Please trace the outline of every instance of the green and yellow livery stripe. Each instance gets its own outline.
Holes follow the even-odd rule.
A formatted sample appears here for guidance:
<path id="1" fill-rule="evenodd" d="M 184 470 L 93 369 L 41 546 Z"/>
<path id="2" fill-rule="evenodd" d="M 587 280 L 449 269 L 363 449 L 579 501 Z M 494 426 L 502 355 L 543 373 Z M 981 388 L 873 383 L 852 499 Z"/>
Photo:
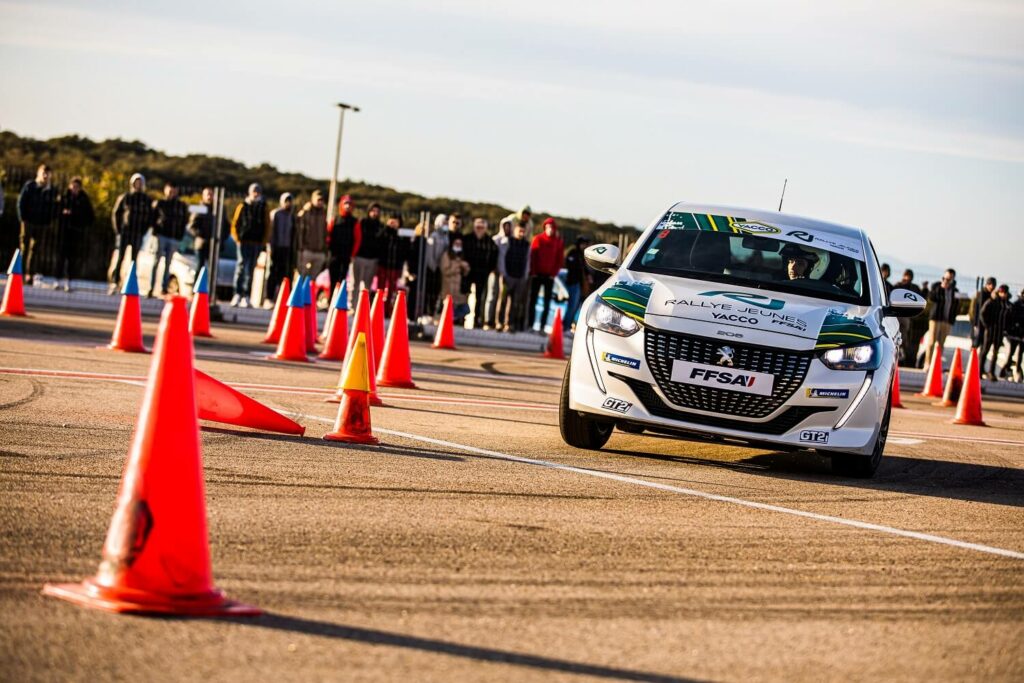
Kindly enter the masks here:
<path id="1" fill-rule="evenodd" d="M 643 322 L 648 302 L 650 298 L 653 285 L 649 283 L 629 281 L 619 281 L 601 293 L 599 297 L 603 302 L 635 320 Z"/>
<path id="2" fill-rule="evenodd" d="M 821 350 L 845 346 L 871 340 L 873 338 L 870 328 L 859 318 L 852 318 L 838 313 L 829 313 L 825 319 L 819 332 L 815 346 L 815 350 Z"/>
<path id="3" fill-rule="evenodd" d="M 729 232 L 738 233 L 742 231 L 735 227 L 734 223 L 746 221 L 745 219 L 728 216 L 708 214 L 697 214 L 681 212 L 671 212 L 662 223 L 662 227 L 674 229 L 707 231 L 712 232 Z"/>

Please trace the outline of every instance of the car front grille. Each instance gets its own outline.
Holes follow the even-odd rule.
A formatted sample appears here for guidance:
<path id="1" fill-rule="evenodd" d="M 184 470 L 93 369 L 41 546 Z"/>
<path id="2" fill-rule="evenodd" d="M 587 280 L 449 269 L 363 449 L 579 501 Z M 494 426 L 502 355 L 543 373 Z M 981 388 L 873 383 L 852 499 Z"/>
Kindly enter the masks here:
<path id="1" fill-rule="evenodd" d="M 796 352 L 767 347 L 715 340 L 649 328 L 645 328 L 645 352 L 647 363 L 660 389 L 672 404 L 684 409 L 697 410 L 744 418 L 763 418 L 777 410 L 803 384 L 814 352 Z M 727 346 L 734 350 L 733 368 L 771 374 L 775 377 L 771 396 L 766 396 L 700 385 L 675 382 L 671 379 L 672 362 L 677 360 L 716 365 L 721 357 L 717 350 Z"/>
<path id="2" fill-rule="evenodd" d="M 695 413 L 690 413 L 672 408 L 661 399 L 651 384 L 635 378 L 629 377 L 613 372 L 611 376 L 624 382 L 628 385 L 649 413 L 655 416 L 695 425 L 737 430 L 749 433 L 767 435 L 781 435 L 791 430 L 812 415 L 823 412 L 835 411 L 835 407 L 819 406 L 791 406 L 770 420 L 762 422 L 751 422 Z"/>

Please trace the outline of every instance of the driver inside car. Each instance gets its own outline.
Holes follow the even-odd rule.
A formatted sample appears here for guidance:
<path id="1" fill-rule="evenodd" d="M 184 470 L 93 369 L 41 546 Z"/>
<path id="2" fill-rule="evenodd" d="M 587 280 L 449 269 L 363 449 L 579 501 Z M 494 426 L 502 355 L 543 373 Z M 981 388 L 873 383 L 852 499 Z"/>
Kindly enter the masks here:
<path id="1" fill-rule="evenodd" d="M 805 279 L 818 260 L 818 256 L 812 252 L 806 251 L 793 245 L 789 245 L 782 250 L 781 254 L 786 265 L 786 279 L 790 280 Z"/>

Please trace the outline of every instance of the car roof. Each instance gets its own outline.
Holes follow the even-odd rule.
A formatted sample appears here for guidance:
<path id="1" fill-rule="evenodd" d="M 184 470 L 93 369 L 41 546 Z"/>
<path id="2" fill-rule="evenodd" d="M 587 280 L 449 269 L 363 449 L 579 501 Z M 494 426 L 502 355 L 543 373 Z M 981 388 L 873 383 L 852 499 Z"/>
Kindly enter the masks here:
<path id="1" fill-rule="evenodd" d="M 863 230 L 825 221 L 780 212 L 729 206 L 678 202 L 668 209 L 672 212 L 723 215 L 740 217 L 750 220 L 757 220 L 769 223 L 776 223 L 791 227 L 801 228 L 830 233 L 848 238 L 859 242 L 865 235 Z"/>

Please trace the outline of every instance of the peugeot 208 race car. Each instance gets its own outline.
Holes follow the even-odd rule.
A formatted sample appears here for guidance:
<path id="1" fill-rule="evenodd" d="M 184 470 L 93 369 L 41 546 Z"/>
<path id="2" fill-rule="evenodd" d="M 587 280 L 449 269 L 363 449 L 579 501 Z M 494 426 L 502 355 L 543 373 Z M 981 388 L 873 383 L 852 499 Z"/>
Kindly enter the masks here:
<path id="1" fill-rule="evenodd" d="M 577 448 L 600 449 L 616 427 L 628 432 L 696 433 L 704 437 L 786 449 L 810 448 L 831 456 L 834 471 L 853 476 L 872 476 L 883 454 L 889 423 L 891 390 L 900 339 L 897 317 L 912 316 L 924 310 L 924 299 L 914 292 L 895 288 L 886 300 L 877 257 L 864 231 L 785 214 L 735 208 L 676 204 L 645 230 L 622 264 L 615 245 L 593 245 L 584 252 L 589 267 L 613 274 L 583 305 L 561 393 L 560 426 L 564 441 Z"/>

